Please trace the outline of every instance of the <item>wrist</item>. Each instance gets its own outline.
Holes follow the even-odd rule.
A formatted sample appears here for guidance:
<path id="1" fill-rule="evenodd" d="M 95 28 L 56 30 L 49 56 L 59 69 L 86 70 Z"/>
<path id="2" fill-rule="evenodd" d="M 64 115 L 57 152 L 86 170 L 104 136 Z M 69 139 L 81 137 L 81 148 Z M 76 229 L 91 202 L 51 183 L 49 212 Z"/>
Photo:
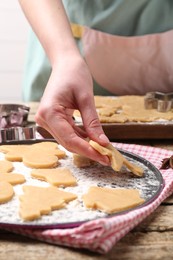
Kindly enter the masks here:
<path id="1" fill-rule="evenodd" d="M 79 68 L 84 64 L 84 60 L 80 53 L 78 49 L 74 48 L 75 49 L 71 48 L 72 49 L 60 49 L 57 54 L 57 52 L 54 52 L 51 58 L 51 61 L 52 69 L 55 69 L 63 65 L 61 64 L 68 66 L 68 65 L 72 65 L 79 66 Z"/>

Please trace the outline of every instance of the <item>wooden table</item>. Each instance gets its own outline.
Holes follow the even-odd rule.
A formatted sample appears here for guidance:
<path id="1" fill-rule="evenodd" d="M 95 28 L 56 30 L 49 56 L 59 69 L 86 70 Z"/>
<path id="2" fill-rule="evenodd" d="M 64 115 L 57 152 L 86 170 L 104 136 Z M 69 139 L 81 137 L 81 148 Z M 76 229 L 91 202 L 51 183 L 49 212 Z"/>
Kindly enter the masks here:
<path id="1" fill-rule="evenodd" d="M 84 250 L 80 250 L 64 247 L 52 245 L 11 233 L 6 231 L 0 230 L 0 260 L 25 260 L 36 260 L 74 260 L 95 260 L 118 259 L 149 260 L 162 259 L 169 260 L 173 259 L 173 196 L 171 196 L 163 202 L 154 213 L 153 213 L 117 243 L 109 253 L 105 255 L 101 255 Z M 168 140 L 164 141 L 160 140 L 141 141 L 135 140 L 130 142 L 158 147 L 173 150 L 173 140 Z"/>

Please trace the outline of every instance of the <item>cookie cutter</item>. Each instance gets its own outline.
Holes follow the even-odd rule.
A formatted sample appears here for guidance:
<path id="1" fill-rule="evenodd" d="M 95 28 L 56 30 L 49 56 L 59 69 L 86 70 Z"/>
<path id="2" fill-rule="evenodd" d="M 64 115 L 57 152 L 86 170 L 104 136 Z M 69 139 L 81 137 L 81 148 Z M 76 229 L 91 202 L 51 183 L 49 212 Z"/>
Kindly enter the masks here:
<path id="1" fill-rule="evenodd" d="M 0 143 L 7 143 L 13 141 L 18 141 L 31 140 L 35 140 L 36 138 L 36 127 L 34 126 L 30 126 L 28 127 L 15 127 L 5 128 L 0 130 Z"/>
<path id="2" fill-rule="evenodd" d="M 5 143 L 13 141 L 18 141 L 31 140 L 36 139 L 36 127 L 34 126 L 28 126 L 27 128 L 28 120 L 27 122 L 30 109 L 28 106 L 20 104 L 0 104 L 0 143 Z"/>
<path id="3" fill-rule="evenodd" d="M 25 126 L 27 123 L 27 121 L 30 109 L 29 107 L 24 105 L 18 104 L 0 104 L 0 128 L 5 128 L 19 126 Z"/>
<path id="4" fill-rule="evenodd" d="M 173 92 L 167 93 L 166 94 L 161 92 L 149 92 L 145 95 L 144 100 L 144 107 L 147 109 L 155 109 L 160 112 L 167 112 L 173 108 Z"/>

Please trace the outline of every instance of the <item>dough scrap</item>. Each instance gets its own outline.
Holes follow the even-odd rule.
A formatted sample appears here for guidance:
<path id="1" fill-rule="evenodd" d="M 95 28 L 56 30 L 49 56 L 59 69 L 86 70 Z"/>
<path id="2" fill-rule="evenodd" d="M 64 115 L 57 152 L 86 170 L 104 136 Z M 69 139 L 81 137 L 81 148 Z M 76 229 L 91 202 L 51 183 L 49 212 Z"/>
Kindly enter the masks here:
<path id="1" fill-rule="evenodd" d="M 100 154 L 105 155 L 109 157 L 111 163 L 111 167 L 116 171 L 120 171 L 123 165 L 123 164 L 134 174 L 138 176 L 142 177 L 144 173 L 144 170 L 140 167 L 136 165 L 135 165 L 130 162 L 115 148 L 114 148 L 112 144 L 109 144 L 105 147 L 104 147 L 92 140 L 90 140 L 89 143 L 92 147 L 100 153 Z"/>
<path id="2" fill-rule="evenodd" d="M 69 186 L 73 186 L 77 185 L 77 183 L 76 179 L 72 174 L 70 170 L 66 168 L 59 168 L 55 169 L 36 169 L 31 172 L 31 176 L 38 179 L 46 181 L 51 184 L 55 186 L 61 186 L 65 187 Z"/>
<path id="3" fill-rule="evenodd" d="M 51 211 L 59 209 L 65 207 L 66 203 L 67 203 L 77 198 L 75 194 L 68 192 L 63 191 L 53 186 L 44 188 L 43 187 L 39 187 L 26 185 L 27 186 L 23 186 L 23 190 L 24 194 L 19 197 L 20 203 L 20 207 L 19 214 L 21 218 L 25 221 L 28 221 L 40 218 L 42 214 L 43 215 L 49 214 Z"/>
<path id="4" fill-rule="evenodd" d="M 63 159 L 67 156 L 66 155 L 65 151 L 63 151 L 60 149 L 56 149 L 54 153 L 58 158 L 59 159 Z"/>
<path id="5" fill-rule="evenodd" d="M 76 167 L 81 168 L 89 167 L 90 166 L 96 163 L 92 160 L 84 156 L 77 154 L 73 154 L 73 163 Z"/>
<path id="6" fill-rule="evenodd" d="M 5 203 L 9 201 L 13 198 L 14 194 L 13 186 L 9 183 L 5 181 L 1 181 L 0 184 L 0 204 L 1 204 Z"/>
<path id="7" fill-rule="evenodd" d="M 134 189 L 114 189 L 110 188 L 94 187 L 94 186 L 89 188 L 88 193 L 84 194 L 82 198 L 84 204 L 86 208 L 92 209 L 96 209 L 107 213 L 110 214 L 114 213 L 119 212 L 133 208 L 145 202 L 145 200 L 141 198 L 138 190 Z"/>
<path id="8" fill-rule="evenodd" d="M 0 163 L 0 172 L 6 173 L 5 172 L 7 173 L 12 171 L 14 167 L 13 166 L 12 162 L 5 160 L 1 160 Z"/>
<path id="9" fill-rule="evenodd" d="M 0 173 L 0 182 L 4 181 L 7 182 L 12 185 L 23 184 L 25 181 L 25 179 L 23 175 L 22 174 L 14 173 Z"/>
<path id="10" fill-rule="evenodd" d="M 109 144 L 108 146 L 104 147 L 97 143 L 91 140 L 90 139 L 89 143 L 92 147 L 100 153 L 100 154 L 108 156 L 110 160 L 112 168 L 116 171 L 120 171 L 120 170 L 122 167 L 124 159 L 122 155 L 115 149 L 113 149 L 113 147 Z"/>

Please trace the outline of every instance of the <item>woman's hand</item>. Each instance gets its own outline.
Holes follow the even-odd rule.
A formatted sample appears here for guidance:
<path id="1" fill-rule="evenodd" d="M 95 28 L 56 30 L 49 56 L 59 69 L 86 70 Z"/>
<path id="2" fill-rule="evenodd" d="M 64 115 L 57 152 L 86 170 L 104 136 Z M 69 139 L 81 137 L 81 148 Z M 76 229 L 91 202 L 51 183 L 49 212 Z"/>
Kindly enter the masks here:
<path id="1" fill-rule="evenodd" d="M 69 151 L 77 153 L 90 158 L 104 164 L 109 164 L 108 158 L 98 153 L 83 139 L 87 137 L 103 145 L 107 145 L 109 142 L 107 138 L 104 134 L 98 119 L 94 104 L 92 79 L 87 66 L 80 54 L 73 37 L 69 21 L 63 5 L 62 0 L 18 0 L 29 22 L 41 43 L 46 53 L 52 67 L 52 72 L 42 98 L 40 104 L 36 117 L 36 122 L 41 126 L 51 133 L 54 138 Z M 75 125 L 72 116 L 74 109 L 78 109 L 81 113 L 84 127 L 84 131 Z"/>
<path id="2" fill-rule="evenodd" d="M 74 153 L 77 153 L 90 158 L 103 164 L 109 165 L 109 161 L 106 156 L 102 156 L 93 149 L 84 138 L 92 139 L 102 145 L 106 145 L 110 142 L 105 135 L 100 124 L 94 103 L 93 92 L 93 84 L 91 75 L 85 62 L 81 56 L 75 55 L 69 51 L 65 56 L 61 57 L 59 55 L 59 61 L 54 66 L 51 75 L 40 103 L 40 105 L 36 115 L 36 122 L 41 126 L 51 133 L 52 136 L 63 146 L 68 150 Z M 76 109 L 80 111 L 83 120 L 84 130 L 83 130 L 77 126 L 72 118 L 73 112 Z"/>

